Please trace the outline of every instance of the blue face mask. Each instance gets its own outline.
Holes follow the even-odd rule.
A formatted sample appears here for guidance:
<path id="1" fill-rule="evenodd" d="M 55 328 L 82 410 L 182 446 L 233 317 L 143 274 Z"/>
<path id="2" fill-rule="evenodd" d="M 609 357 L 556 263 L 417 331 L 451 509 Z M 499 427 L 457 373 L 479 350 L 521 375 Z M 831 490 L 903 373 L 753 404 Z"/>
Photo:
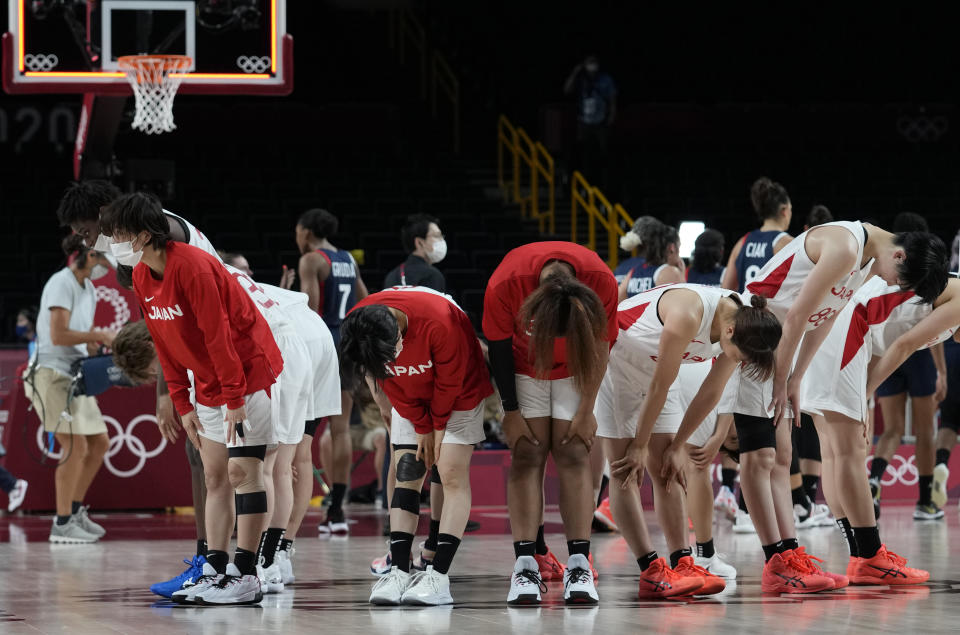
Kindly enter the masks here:
<path id="1" fill-rule="evenodd" d="M 27 336 L 30 330 L 29 326 L 25 325 L 16 325 L 15 329 L 15 333 L 18 339 L 26 339 Z"/>

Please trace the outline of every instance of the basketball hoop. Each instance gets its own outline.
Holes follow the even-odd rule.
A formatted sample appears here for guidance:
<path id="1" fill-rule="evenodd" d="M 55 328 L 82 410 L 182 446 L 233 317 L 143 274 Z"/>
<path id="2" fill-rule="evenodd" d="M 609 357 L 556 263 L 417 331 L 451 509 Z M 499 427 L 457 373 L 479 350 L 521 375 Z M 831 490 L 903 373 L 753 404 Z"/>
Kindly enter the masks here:
<path id="1" fill-rule="evenodd" d="M 136 112 L 132 127 L 148 134 L 156 134 L 173 131 L 175 127 L 172 109 L 175 95 L 185 72 L 189 69 L 193 61 L 191 57 L 180 55 L 137 55 L 118 57 L 118 67 L 125 72 L 135 97 Z"/>

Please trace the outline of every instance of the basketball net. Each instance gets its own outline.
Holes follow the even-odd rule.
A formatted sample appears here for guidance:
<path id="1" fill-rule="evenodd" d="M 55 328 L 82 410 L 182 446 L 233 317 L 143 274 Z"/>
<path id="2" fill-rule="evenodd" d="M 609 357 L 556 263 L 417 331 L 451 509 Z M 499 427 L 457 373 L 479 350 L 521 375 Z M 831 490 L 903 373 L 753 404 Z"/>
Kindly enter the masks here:
<path id="1" fill-rule="evenodd" d="M 135 97 L 135 117 L 131 127 L 147 134 L 158 134 L 176 129 L 173 117 L 173 104 L 175 95 L 185 73 L 192 64 L 192 57 L 177 55 L 138 55 L 118 57 L 118 67 L 125 72 Z"/>

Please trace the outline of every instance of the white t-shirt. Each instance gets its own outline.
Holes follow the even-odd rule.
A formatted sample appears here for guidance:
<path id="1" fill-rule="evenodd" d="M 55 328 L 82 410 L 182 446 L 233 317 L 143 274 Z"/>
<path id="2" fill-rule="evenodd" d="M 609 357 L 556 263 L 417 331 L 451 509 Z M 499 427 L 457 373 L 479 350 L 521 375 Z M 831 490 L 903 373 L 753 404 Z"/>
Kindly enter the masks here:
<path id="1" fill-rule="evenodd" d="M 39 366 L 52 369 L 66 375 L 70 374 L 71 366 L 74 361 L 88 356 L 85 343 L 72 346 L 56 346 L 51 343 L 51 308 L 62 308 L 71 312 L 67 328 L 76 331 L 88 331 L 93 327 L 95 314 L 96 296 L 95 287 L 89 279 L 85 280 L 83 286 L 79 284 L 70 267 L 65 267 L 50 278 L 43 289 L 36 328 L 37 338 L 37 362 Z"/>

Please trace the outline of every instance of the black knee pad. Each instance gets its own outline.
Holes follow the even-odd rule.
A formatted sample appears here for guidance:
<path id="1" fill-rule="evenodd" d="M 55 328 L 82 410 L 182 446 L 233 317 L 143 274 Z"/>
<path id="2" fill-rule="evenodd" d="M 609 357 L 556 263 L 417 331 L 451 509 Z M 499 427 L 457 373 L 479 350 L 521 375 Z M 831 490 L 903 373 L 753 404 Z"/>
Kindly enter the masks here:
<path id="1" fill-rule="evenodd" d="M 819 437 L 812 418 L 808 415 L 804 414 L 801 418 L 801 426 L 795 429 L 793 434 L 794 446 L 797 450 L 800 459 L 812 460 L 820 462 L 821 458 Z"/>
<path id="2" fill-rule="evenodd" d="M 236 504 L 236 511 L 238 515 L 266 513 L 268 511 L 267 507 L 267 495 L 265 491 L 240 494 L 235 494 Z"/>
<path id="3" fill-rule="evenodd" d="M 431 483 L 442 485 L 442 483 L 438 468 L 436 464 L 434 464 L 431 470 Z"/>
<path id="4" fill-rule="evenodd" d="M 772 422 L 772 419 L 741 414 L 733 414 L 738 437 L 740 454 L 767 448 L 776 449 L 776 429 Z M 787 425 L 785 422 L 780 425 Z"/>
<path id="5" fill-rule="evenodd" d="M 406 482 L 417 481 L 423 477 L 426 473 L 427 469 L 423 460 L 417 458 L 413 452 L 406 452 L 397 460 L 396 475 L 397 483 Z"/>
<path id="6" fill-rule="evenodd" d="M 801 472 L 799 462 L 799 457 L 797 448 L 796 444 L 792 444 L 791 460 L 790 471 L 791 476 L 795 474 L 800 474 Z"/>
<path id="7" fill-rule="evenodd" d="M 256 446 L 241 446 L 228 448 L 228 456 L 231 458 L 236 458 L 247 457 L 260 459 L 261 461 L 264 460 L 266 451 L 266 445 L 260 445 Z"/>
<path id="8" fill-rule="evenodd" d="M 311 420 L 305 422 L 304 430 L 304 434 L 312 437 L 316 437 L 316 432 L 322 420 L 323 419 L 318 418 Z"/>
<path id="9" fill-rule="evenodd" d="M 406 511 L 415 515 L 419 515 L 419 511 L 420 499 L 419 492 L 411 489 L 400 487 L 395 487 L 393 497 L 391 503 L 391 509 L 396 508 Z"/>

